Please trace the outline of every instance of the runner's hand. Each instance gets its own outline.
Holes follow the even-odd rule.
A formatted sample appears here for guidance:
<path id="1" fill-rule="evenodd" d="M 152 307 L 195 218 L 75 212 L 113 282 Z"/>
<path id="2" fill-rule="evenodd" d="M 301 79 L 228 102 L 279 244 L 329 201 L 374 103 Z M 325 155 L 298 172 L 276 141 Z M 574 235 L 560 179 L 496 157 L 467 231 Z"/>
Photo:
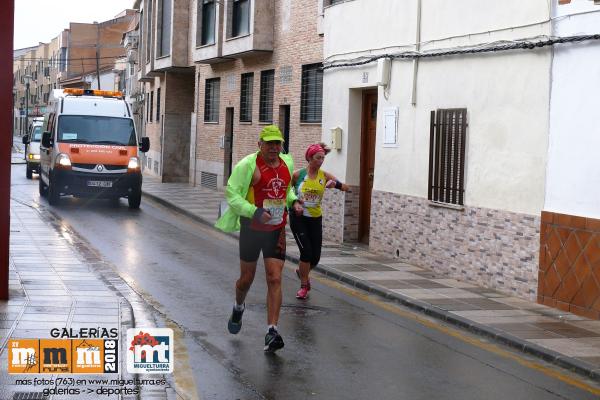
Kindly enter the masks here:
<path id="1" fill-rule="evenodd" d="M 335 188 L 336 184 L 337 183 L 333 180 L 328 180 L 326 184 L 326 188 Z"/>
<path id="2" fill-rule="evenodd" d="M 264 211 L 260 217 L 260 223 L 265 224 L 269 221 L 270 221 L 272 217 L 270 213 L 268 211 Z"/>
<path id="3" fill-rule="evenodd" d="M 296 201 L 295 201 L 292 207 L 296 215 L 299 216 L 303 214 L 304 209 L 302 205 L 302 200 L 298 200 Z"/>

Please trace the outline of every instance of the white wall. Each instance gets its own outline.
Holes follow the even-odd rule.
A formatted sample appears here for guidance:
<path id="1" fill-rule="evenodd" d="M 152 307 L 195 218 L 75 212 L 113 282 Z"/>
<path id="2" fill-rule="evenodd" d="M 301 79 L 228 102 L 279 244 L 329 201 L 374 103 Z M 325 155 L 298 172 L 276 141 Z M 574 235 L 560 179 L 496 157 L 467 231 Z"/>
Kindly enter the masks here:
<path id="1" fill-rule="evenodd" d="M 550 50 L 544 49 L 533 51 L 516 51 L 491 54 L 433 58 L 419 61 L 416 106 L 411 105 L 413 66 L 411 61 L 393 61 L 388 99 L 379 88 L 377 142 L 374 189 L 423 197 L 427 197 L 430 111 L 440 108 L 467 108 L 467 155 L 465 204 L 537 215 L 543 207 L 547 147 L 550 59 Z M 547 0 L 499 2 L 470 0 L 450 1 L 423 1 L 421 39 L 428 42 L 421 49 L 436 49 L 508 39 L 526 38 L 549 33 Z M 376 50 L 384 46 L 411 44 L 415 42 L 417 0 L 356 0 L 327 8 L 325 12 L 325 60 L 348 58 L 364 55 L 406 50 L 402 48 Z M 372 86 L 376 79 L 375 63 L 359 67 L 327 70 L 324 76 L 324 139 L 329 140 L 328 128 L 338 125 L 344 129 L 344 146 L 341 152 L 330 154 L 324 167 L 353 184 L 358 184 L 360 140 L 360 97 L 353 88 Z M 387 107 L 399 107 L 398 147 L 385 149 L 381 144 L 383 133 L 383 110 Z M 362 83 L 362 72 L 369 72 L 369 83 Z M 508 27 L 514 28 L 490 33 L 486 31 Z M 541 22 L 521 29 L 516 26 Z M 355 51 L 352 55 L 343 56 L 347 51 Z M 462 37 L 445 39 L 457 35 L 468 35 Z M 361 50 L 374 49 L 370 52 L 355 52 Z"/>
<path id="2" fill-rule="evenodd" d="M 101 72 L 100 75 L 100 90 L 115 90 L 115 82 L 116 74 L 112 72 Z M 86 80 L 90 81 L 90 89 L 98 89 L 98 83 L 97 76 L 94 74 L 86 76 Z"/>
<path id="3" fill-rule="evenodd" d="M 592 41 L 579 44 L 567 44 L 556 46 L 552 71 L 552 90 L 550 124 L 550 143 L 549 147 L 545 210 L 560 213 L 596 218 L 600 218 L 600 119 L 598 112 L 598 94 L 600 90 L 600 41 Z M 555 12 L 558 17 L 571 14 L 592 11 L 596 12 L 557 19 L 554 29 L 557 36 L 564 36 L 600 33 L 600 6 L 594 4 L 590 1 L 575 1 L 571 4 L 556 6 Z"/>

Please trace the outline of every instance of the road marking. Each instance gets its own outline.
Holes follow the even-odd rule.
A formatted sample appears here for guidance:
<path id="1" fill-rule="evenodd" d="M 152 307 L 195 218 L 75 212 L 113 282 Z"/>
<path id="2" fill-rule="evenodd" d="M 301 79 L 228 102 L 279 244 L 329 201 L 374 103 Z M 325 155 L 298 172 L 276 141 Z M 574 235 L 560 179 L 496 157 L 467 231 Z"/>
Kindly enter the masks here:
<path id="1" fill-rule="evenodd" d="M 428 320 L 417 315 L 412 312 L 400 309 L 396 304 L 386 303 L 380 300 L 372 298 L 373 295 L 361 292 L 356 289 L 350 288 L 339 282 L 315 275 L 310 277 L 325 285 L 343 292 L 349 295 L 398 315 L 412 320 L 429 328 L 434 329 L 457 339 L 495 354 L 502 357 L 510 359 L 528 368 L 533 369 L 575 387 L 596 395 L 600 395 L 600 389 L 590 385 L 581 380 L 566 375 L 553 369 L 547 367 L 539 363 L 527 360 L 518 355 L 500 348 L 496 345 L 481 342 L 480 339 L 468 337 L 458 330 L 454 328 L 443 326 Z"/>

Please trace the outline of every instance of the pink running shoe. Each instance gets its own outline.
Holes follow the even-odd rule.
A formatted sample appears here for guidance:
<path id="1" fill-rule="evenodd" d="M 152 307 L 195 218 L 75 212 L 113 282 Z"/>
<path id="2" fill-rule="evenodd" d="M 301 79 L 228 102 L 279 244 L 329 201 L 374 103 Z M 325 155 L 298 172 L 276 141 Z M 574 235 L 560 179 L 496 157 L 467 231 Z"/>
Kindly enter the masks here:
<path id="1" fill-rule="evenodd" d="M 296 298 L 299 299 L 304 300 L 308 298 L 308 296 L 309 288 L 305 285 L 301 285 L 301 287 L 298 291 L 296 295 Z"/>
<path id="2" fill-rule="evenodd" d="M 306 286 L 308 291 L 311 290 L 310 278 L 309 280 L 308 278 Z M 299 269 L 296 269 L 295 271 L 298 278 L 301 280 L 300 272 Z"/>

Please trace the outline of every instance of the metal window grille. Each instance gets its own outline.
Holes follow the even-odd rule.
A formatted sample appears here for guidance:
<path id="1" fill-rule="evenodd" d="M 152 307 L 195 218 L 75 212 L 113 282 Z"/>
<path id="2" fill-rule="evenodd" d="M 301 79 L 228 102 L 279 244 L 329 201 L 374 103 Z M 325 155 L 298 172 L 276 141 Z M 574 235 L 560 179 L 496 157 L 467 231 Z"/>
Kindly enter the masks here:
<path id="1" fill-rule="evenodd" d="M 156 104 L 156 121 L 158 121 L 160 120 L 160 116 L 161 98 L 161 89 L 159 88 L 157 89 Z"/>
<path id="2" fill-rule="evenodd" d="M 232 21 L 232 37 L 238 37 L 236 36 L 246 35 L 249 33 L 250 19 L 250 0 L 233 0 Z"/>
<path id="3" fill-rule="evenodd" d="M 274 90 L 274 70 L 261 71 L 260 97 L 259 108 L 259 122 L 273 122 L 273 112 Z"/>
<path id="4" fill-rule="evenodd" d="M 436 111 L 431 111 L 430 130 L 429 171 L 429 187 L 428 200 L 459 205 L 464 205 L 464 180 L 467 115 L 467 109 L 440 109 Z"/>
<path id="5" fill-rule="evenodd" d="M 215 190 L 217 190 L 217 174 L 212 173 L 204 171 L 201 171 L 201 186 Z"/>
<path id="6" fill-rule="evenodd" d="M 314 123 L 319 123 L 322 119 L 323 76 L 322 63 L 306 65 L 302 66 L 301 109 L 301 122 Z"/>
<path id="7" fill-rule="evenodd" d="M 204 116 L 204 122 L 218 122 L 219 118 L 219 106 L 220 84 L 220 78 L 214 78 L 205 80 L 205 93 Z"/>
<path id="8" fill-rule="evenodd" d="M 253 85 L 254 73 L 246 73 L 241 75 L 241 81 L 240 104 L 240 122 L 252 122 L 252 109 L 253 89 Z"/>

